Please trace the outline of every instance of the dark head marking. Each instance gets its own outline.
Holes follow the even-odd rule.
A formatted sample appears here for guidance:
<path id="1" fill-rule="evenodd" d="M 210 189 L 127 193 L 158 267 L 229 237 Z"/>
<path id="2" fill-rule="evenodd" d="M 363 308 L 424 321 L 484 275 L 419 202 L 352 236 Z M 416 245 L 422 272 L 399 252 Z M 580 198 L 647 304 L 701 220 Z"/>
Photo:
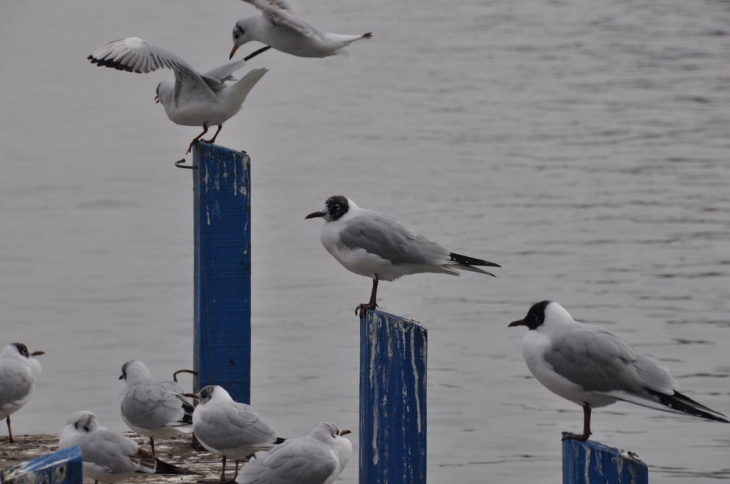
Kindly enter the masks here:
<path id="1" fill-rule="evenodd" d="M 245 34 L 245 30 L 237 23 L 235 26 L 233 36 L 234 40 L 244 36 Z"/>
<path id="2" fill-rule="evenodd" d="M 523 320 L 514 321 L 509 325 L 510 327 L 523 325 L 528 327 L 528 329 L 533 330 L 537 328 L 544 323 L 546 306 L 547 307 L 550 303 L 552 301 L 546 300 L 533 304 L 532 306 Z"/>
<path id="3" fill-rule="evenodd" d="M 126 381 L 127 377 L 127 368 L 130 362 L 127 362 L 123 364 L 122 369 L 122 373 L 119 378 L 121 381 L 122 379 Z"/>
<path id="4" fill-rule="evenodd" d="M 330 197 L 326 202 L 326 205 L 329 217 L 334 221 L 337 220 L 347 213 L 349 209 L 349 205 L 348 200 L 346 197 L 339 195 Z"/>
<path id="5" fill-rule="evenodd" d="M 214 387 L 209 385 L 200 390 L 199 394 L 199 398 L 201 403 L 205 403 L 209 401 L 212 397 L 214 391 Z"/>
<path id="6" fill-rule="evenodd" d="M 30 355 L 26 345 L 25 344 L 16 342 L 17 343 L 12 343 L 17 349 L 20 354 L 25 357 L 29 359 Z"/>

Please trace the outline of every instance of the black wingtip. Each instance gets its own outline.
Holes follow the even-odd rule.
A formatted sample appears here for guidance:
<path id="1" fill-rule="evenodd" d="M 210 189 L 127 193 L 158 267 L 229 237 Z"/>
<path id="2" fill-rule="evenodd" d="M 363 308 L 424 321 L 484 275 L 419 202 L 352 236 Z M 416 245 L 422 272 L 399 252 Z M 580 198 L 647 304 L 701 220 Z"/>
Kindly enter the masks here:
<path id="1" fill-rule="evenodd" d="M 202 474 L 193 471 L 176 466 L 172 464 L 167 463 L 155 457 L 156 467 L 155 474 L 170 475 L 200 475 Z"/>
<path id="2" fill-rule="evenodd" d="M 459 264 L 469 266 L 482 266 L 501 267 L 500 265 L 495 263 L 462 255 L 454 253 L 450 253 L 450 260 Z"/>
<path id="3" fill-rule="evenodd" d="M 646 390 L 656 397 L 660 403 L 676 411 L 703 418 L 710 420 L 726 423 L 730 423 L 730 420 L 722 414 L 711 409 L 703 405 L 680 393 L 675 391 L 673 395 L 667 395 L 648 389 Z"/>
<path id="4" fill-rule="evenodd" d="M 286 441 L 286 439 L 284 438 L 278 437 L 274 442 L 275 446 L 276 445 L 280 444 Z"/>

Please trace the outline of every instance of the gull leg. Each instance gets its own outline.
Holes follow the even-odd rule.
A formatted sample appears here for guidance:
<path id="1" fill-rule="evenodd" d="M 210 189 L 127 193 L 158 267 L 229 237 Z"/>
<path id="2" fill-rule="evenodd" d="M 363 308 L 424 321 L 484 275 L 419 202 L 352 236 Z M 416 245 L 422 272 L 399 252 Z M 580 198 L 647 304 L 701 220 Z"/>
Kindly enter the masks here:
<path id="1" fill-rule="evenodd" d="M 235 468 L 234 481 L 238 474 L 239 465 L 239 461 L 237 459 L 235 462 Z"/>
<path id="2" fill-rule="evenodd" d="M 204 131 L 195 138 L 192 140 L 186 153 L 187 154 L 191 153 L 192 148 L 195 144 L 195 143 L 199 141 L 202 136 L 206 134 L 208 130 L 208 126 L 204 123 L 203 125 Z"/>
<path id="3" fill-rule="evenodd" d="M 378 282 L 377 276 L 373 281 L 373 283 L 370 300 L 368 303 L 358 305 L 354 313 L 362 317 L 365 311 L 370 310 L 374 310 L 377 306 L 376 301 Z"/>
<path id="4" fill-rule="evenodd" d="M 200 140 L 206 143 L 213 144 L 214 144 L 215 141 L 222 128 L 222 125 L 218 125 L 218 128 L 214 136 L 209 140 Z"/>
<path id="5" fill-rule="evenodd" d="M 9 414 L 6 419 L 7 426 L 8 430 L 8 437 L 9 435 L 8 442 L 10 443 L 14 443 L 15 441 L 13 438 L 11 427 L 11 420 Z"/>
<path id="6" fill-rule="evenodd" d="M 586 441 L 591 434 L 590 427 L 591 409 L 589 405 L 585 404 L 583 405 L 584 417 L 584 426 L 582 434 L 573 434 L 575 433 L 564 432 L 561 440 L 571 440 Z"/>
<path id="7" fill-rule="evenodd" d="M 155 450 L 154 441 L 153 437 L 150 437 L 150 441 L 151 451 L 154 457 L 155 453 Z"/>
<path id="8" fill-rule="evenodd" d="M 223 454 L 222 463 L 221 482 L 225 482 L 225 478 L 226 462 L 226 456 L 224 455 Z"/>

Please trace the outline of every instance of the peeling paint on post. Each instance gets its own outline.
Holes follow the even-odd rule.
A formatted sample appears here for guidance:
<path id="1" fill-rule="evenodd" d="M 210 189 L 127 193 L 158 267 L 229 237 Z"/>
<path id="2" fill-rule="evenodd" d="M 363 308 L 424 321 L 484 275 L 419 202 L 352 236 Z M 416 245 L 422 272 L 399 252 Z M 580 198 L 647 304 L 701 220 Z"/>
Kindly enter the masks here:
<path id="1" fill-rule="evenodd" d="M 600 443 L 588 440 L 584 442 L 573 440 L 565 440 L 562 445 L 563 453 L 563 484 L 648 484 L 648 467 L 633 453 L 613 448 Z"/>
<path id="2" fill-rule="evenodd" d="M 426 484 L 426 391 L 427 343 L 427 330 L 417 322 L 379 311 L 367 311 L 361 318 L 360 391 L 360 484 Z"/>
<path id="3" fill-rule="evenodd" d="M 250 159 L 246 153 L 204 143 L 197 143 L 193 150 L 194 221 L 194 366 L 198 374 L 193 382 L 196 391 L 205 386 L 214 384 L 223 386 L 237 402 L 250 403 L 251 325 L 251 266 Z"/>
<path id="4" fill-rule="evenodd" d="M 83 460 L 80 446 L 76 446 L 50 454 L 45 455 L 19 465 L 7 468 L 0 472 L 0 481 L 4 484 L 35 484 L 39 483 L 52 484 L 83 484 Z"/>

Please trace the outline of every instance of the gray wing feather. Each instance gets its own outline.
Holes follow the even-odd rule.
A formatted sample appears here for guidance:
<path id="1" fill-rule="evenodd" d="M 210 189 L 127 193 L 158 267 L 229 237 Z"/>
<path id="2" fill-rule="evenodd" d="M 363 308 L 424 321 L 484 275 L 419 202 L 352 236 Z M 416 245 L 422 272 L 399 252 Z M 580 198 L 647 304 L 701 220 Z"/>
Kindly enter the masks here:
<path id="1" fill-rule="evenodd" d="M 282 25 L 297 32 L 306 37 L 317 37 L 322 36 L 320 32 L 312 26 L 303 21 L 292 14 L 288 3 L 281 0 L 244 0 L 253 5 L 260 10 L 265 17 L 274 25 Z"/>
<path id="2" fill-rule="evenodd" d="M 377 255 L 395 264 L 436 264 L 448 262 L 448 251 L 438 244 L 421 235 L 416 234 L 393 218 L 376 212 L 361 210 L 359 214 L 343 224 L 341 231 L 341 242 L 350 249 L 360 248 Z"/>
<path id="3" fill-rule="evenodd" d="M 107 43 L 96 50 L 87 58 L 93 63 L 99 66 L 109 67 L 130 72 L 143 73 L 150 73 L 162 68 L 169 68 L 174 72 L 176 80 L 175 87 L 175 99 L 178 100 L 182 96 L 188 99 L 213 100 L 217 99 L 212 90 L 219 83 L 217 79 L 211 78 L 204 80 L 201 75 L 179 56 L 163 48 L 152 45 L 140 38 L 132 37 Z"/>
<path id="4" fill-rule="evenodd" d="M 218 67 L 211 70 L 203 74 L 203 76 L 214 79 L 222 83 L 229 81 L 234 81 L 232 74 L 245 66 L 245 60 L 237 60 L 239 61 L 230 62 Z"/>
<path id="5" fill-rule="evenodd" d="M 91 462 L 105 469 L 106 473 L 119 474 L 133 472 L 141 470 L 139 464 L 135 462 L 130 458 L 138 452 L 138 446 L 132 440 L 120 435 L 107 431 L 101 431 L 91 434 L 89 437 L 82 445 L 83 461 Z M 154 473 L 154 468 L 150 470 Z"/>
<path id="6" fill-rule="evenodd" d="M 329 478 L 336 469 L 337 465 L 329 451 L 324 445 L 309 437 L 293 439 L 276 446 L 263 457 L 252 461 L 243 468 L 236 481 L 239 484 L 322 484 Z"/>
<path id="7" fill-rule="evenodd" d="M 28 398 L 33 388 L 34 381 L 31 369 L 13 362 L 0 366 L 0 382 L 2 382 L 0 389 L 0 406 L 24 400 Z"/>
<path id="8" fill-rule="evenodd" d="M 234 405 L 224 405 L 201 414 L 201 425 L 196 425 L 194 430 L 200 439 L 208 445 L 215 448 L 234 448 L 246 446 L 253 446 L 263 444 L 273 444 L 277 437 L 276 432 L 262 420 L 253 407 L 240 403 Z"/>
<path id="9" fill-rule="evenodd" d="M 178 392 L 174 392 L 172 388 L 162 382 L 151 382 L 147 384 L 141 384 L 131 388 L 123 395 L 121 403 L 121 410 L 126 419 L 135 425 L 142 428 L 153 429 L 181 421 L 185 414 L 182 407 L 183 402 L 178 396 Z"/>
<path id="10" fill-rule="evenodd" d="M 669 373 L 648 357 L 639 354 L 634 348 L 617 336 L 608 331 L 582 324 L 580 328 L 569 328 L 554 335 L 555 341 L 562 341 L 558 347 L 555 343 L 545 356 L 546 361 L 562 376 L 590 391 L 606 392 L 619 391 L 642 393 L 647 388 L 663 392 L 671 392 L 676 383 Z"/>

